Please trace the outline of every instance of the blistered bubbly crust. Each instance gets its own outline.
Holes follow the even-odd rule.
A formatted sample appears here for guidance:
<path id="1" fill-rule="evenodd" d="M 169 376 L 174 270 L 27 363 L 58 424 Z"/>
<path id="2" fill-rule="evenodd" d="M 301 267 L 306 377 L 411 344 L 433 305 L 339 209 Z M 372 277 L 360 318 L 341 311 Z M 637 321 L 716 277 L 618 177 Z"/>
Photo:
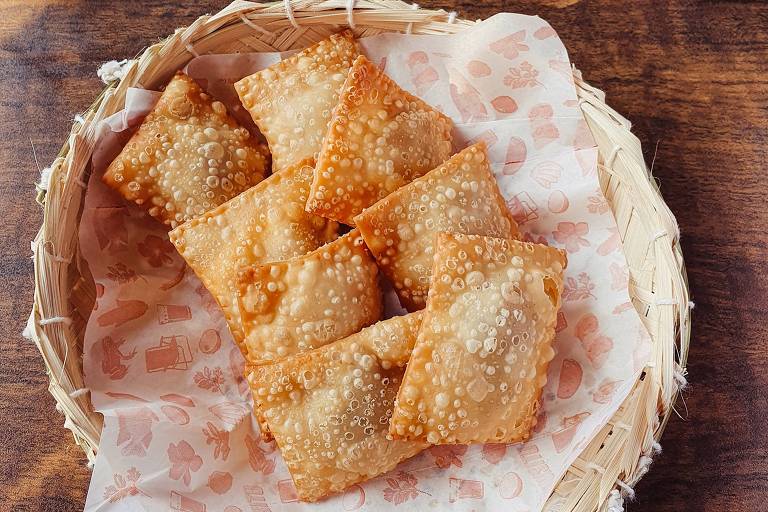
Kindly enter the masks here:
<path id="1" fill-rule="evenodd" d="M 179 71 L 169 83 L 156 105 L 146 117 L 137 131 L 104 173 L 103 181 L 127 199 L 143 207 L 154 217 L 172 227 L 196 217 L 236 196 L 261 181 L 265 175 L 268 164 L 268 151 L 228 114 L 224 105 L 203 92 L 196 82 Z"/>
<path id="2" fill-rule="evenodd" d="M 422 326 L 402 383 L 389 431 L 395 438 L 422 439 L 432 444 L 509 443 L 527 440 L 535 424 L 548 365 L 554 354 L 552 347 L 566 261 L 564 252 L 542 245 L 482 236 L 438 233 L 433 274 Z"/>
<path id="3" fill-rule="evenodd" d="M 308 211 L 351 225 L 355 215 L 400 187 L 431 170 L 450 157 L 452 150 L 451 120 L 421 100 L 403 90 L 363 55 L 355 60 L 343 89 L 317 160 L 316 170 L 307 207 Z"/>
<path id="4" fill-rule="evenodd" d="M 177 249 L 222 307 L 235 340 L 242 345 L 243 334 L 236 302 L 236 281 L 239 269 L 246 266 L 288 259 L 308 253 L 337 237 L 338 223 L 308 213 L 304 209 L 313 173 L 313 160 L 307 160 L 274 174 L 254 187 L 203 215 L 181 225 L 168 234 Z"/>
<path id="5" fill-rule="evenodd" d="M 518 238 L 517 224 L 510 214 L 489 166 L 485 144 L 479 143 L 465 149 L 435 169 L 392 193 L 355 217 L 354 221 L 382 271 L 394 286 L 403 305 L 410 311 L 422 309 L 425 305 L 431 275 L 435 235 L 437 231 L 482 235 L 504 238 Z"/>
<path id="6" fill-rule="evenodd" d="M 248 361 L 255 362 L 273 360 L 321 346 L 349 335 L 379 320 L 382 314 L 382 294 L 378 281 L 378 269 L 358 232 L 354 230 L 313 252 L 285 261 L 247 267 L 241 270 L 238 279 L 238 303 L 241 322 L 244 330 Z"/>
<path id="7" fill-rule="evenodd" d="M 289 468 L 299 497 L 305 501 L 314 501 L 391 470 L 401 461 L 415 455 L 427 446 L 423 441 L 393 441 L 388 436 L 388 427 L 394 404 L 394 400 L 421 321 L 421 312 L 380 322 L 346 338 L 305 353 L 287 357 L 273 364 L 257 367 L 248 375 L 255 401 L 263 414 Z"/>
<path id="8" fill-rule="evenodd" d="M 307 158 L 315 157 L 325 136 L 333 108 L 338 102 L 340 90 L 346 78 L 352 63 L 359 53 L 356 42 L 349 30 L 334 35 L 266 69 L 244 78 L 235 84 L 235 88 L 243 104 L 267 140 L 271 151 L 275 168 L 282 168 Z"/>

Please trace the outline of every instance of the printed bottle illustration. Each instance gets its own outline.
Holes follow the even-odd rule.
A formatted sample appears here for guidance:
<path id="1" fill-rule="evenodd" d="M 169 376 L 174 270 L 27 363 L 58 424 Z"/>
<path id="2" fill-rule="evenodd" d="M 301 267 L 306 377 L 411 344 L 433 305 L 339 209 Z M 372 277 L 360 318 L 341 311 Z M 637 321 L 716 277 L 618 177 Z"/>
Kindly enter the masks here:
<path id="1" fill-rule="evenodd" d="M 159 345 L 145 349 L 145 355 L 146 369 L 147 373 L 171 370 L 187 370 L 192 360 L 191 351 L 187 337 L 182 335 L 174 335 L 176 336 L 161 337 Z"/>
<path id="2" fill-rule="evenodd" d="M 183 321 L 191 319 L 191 311 L 188 305 L 157 304 L 158 321 L 160 325 Z"/>
<path id="3" fill-rule="evenodd" d="M 450 477 L 449 480 L 449 502 L 453 503 L 461 499 L 482 499 L 484 494 L 483 482 L 481 481 L 463 479 Z"/>
<path id="4" fill-rule="evenodd" d="M 206 512 L 206 505 L 187 496 L 185 496 L 175 491 L 171 491 L 170 502 L 170 508 L 172 511 L 185 512 Z"/>

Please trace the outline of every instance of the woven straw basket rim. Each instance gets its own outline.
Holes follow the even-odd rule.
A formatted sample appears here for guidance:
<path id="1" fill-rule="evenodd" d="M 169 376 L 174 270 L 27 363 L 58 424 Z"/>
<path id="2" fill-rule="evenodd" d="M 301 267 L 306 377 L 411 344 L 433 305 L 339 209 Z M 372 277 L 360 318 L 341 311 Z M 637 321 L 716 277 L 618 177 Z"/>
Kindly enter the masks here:
<path id="1" fill-rule="evenodd" d="M 84 329 L 95 299 L 95 285 L 78 247 L 78 227 L 98 122 L 123 108 L 127 88 L 137 86 L 156 88 L 197 54 L 249 51 L 279 51 L 305 47 L 349 24 L 359 37 L 394 31 L 418 34 L 453 34 L 475 24 L 446 11 L 424 9 L 396 0 L 288 0 L 268 4 L 236 1 L 215 15 L 207 15 L 152 46 L 128 64 L 122 79 L 109 85 L 85 114 L 78 116 L 66 143 L 52 166 L 50 183 L 37 197 L 44 206 L 44 222 L 33 244 L 35 284 L 33 307 L 25 334 L 40 348 L 50 379 L 50 390 L 69 428 L 91 462 L 95 459 L 103 417 L 94 411 L 83 379 L 82 353 Z M 556 487 L 545 507 L 565 511 L 606 511 L 610 503 L 616 504 L 618 493 L 633 496 L 632 486 L 646 473 L 652 456 L 660 449 L 658 442 L 685 379 L 691 307 L 677 224 L 645 164 L 639 141 L 630 131 L 630 123 L 606 104 L 604 94 L 583 81 L 576 71 L 575 82 L 583 113 L 600 149 L 599 176 L 601 187 L 613 210 L 630 270 L 629 294 L 652 338 L 652 359 L 618 411 L 577 458 Z"/>

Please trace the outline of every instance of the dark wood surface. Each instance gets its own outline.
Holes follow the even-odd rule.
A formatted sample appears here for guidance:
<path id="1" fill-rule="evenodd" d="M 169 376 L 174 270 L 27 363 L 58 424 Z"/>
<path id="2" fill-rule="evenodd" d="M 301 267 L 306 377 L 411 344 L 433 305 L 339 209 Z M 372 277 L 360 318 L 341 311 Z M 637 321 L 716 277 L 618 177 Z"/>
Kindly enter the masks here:
<path id="1" fill-rule="evenodd" d="M 633 121 L 650 163 L 657 146 L 654 169 L 665 197 L 680 222 L 684 252 L 696 307 L 689 363 L 691 385 L 679 407 L 684 419 L 672 418 L 662 441 L 664 452 L 638 487 L 638 499 L 626 508 L 631 511 L 768 511 L 768 325 L 768 212 L 768 5 L 761 2 L 730 2 L 567 0 L 505 2 L 445 1 L 423 3 L 458 11 L 463 17 L 482 18 L 503 10 L 542 15 L 556 28 L 586 79 L 606 91 L 609 103 Z M 224 2 L 110 1 L 87 2 L 0 0 L 0 202 L 4 218 L 0 226 L 0 439 L 0 511 L 81 511 L 90 479 L 84 456 L 72 440 L 48 392 L 43 363 L 34 346 L 20 336 L 30 307 L 32 285 L 29 243 L 42 221 L 32 185 L 38 174 L 32 144 L 42 167 L 50 163 L 67 135 L 74 114 L 86 108 L 102 87 L 94 72 L 105 59 L 132 57 L 147 44 L 206 13 L 220 9 Z"/>

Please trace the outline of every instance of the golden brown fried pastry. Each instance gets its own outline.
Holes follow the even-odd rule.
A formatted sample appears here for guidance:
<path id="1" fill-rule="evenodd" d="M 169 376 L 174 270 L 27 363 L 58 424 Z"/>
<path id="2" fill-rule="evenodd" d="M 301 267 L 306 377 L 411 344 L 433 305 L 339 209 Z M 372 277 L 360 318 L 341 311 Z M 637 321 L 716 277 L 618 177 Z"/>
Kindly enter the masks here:
<path id="1" fill-rule="evenodd" d="M 245 266 L 287 259 L 305 254 L 336 238 L 339 224 L 306 212 L 304 208 L 313 172 L 311 159 L 277 173 L 236 197 L 201 216 L 183 224 L 169 233 L 169 237 L 183 257 L 222 307 L 236 341 L 242 342 L 243 336 L 236 300 L 236 281 L 239 269 Z"/>
<path id="2" fill-rule="evenodd" d="M 382 313 L 382 294 L 378 282 L 378 270 L 359 233 L 355 230 L 308 254 L 285 261 L 247 267 L 241 271 L 238 284 L 239 307 L 249 362 L 260 362 L 271 360 L 319 347 L 349 335 L 379 320 Z"/>
<path id="3" fill-rule="evenodd" d="M 354 220 L 367 245 L 375 257 L 380 268 L 393 284 L 404 307 L 411 311 L 422 309 L 425 305 L 431 274 L 435 235 L 437 231 L 493 236 L 503 238 L 518 238 L 517 224 L 510 214 L 489 166 L 484 142 L 465 149 L 437 168 L 399 189 L 357 215 Z"/>
<path id="4" fill-rule="evenodd" d="M 224 105 L 203 92 L 196 82 L 181 72 L 177 72 L 166 88 L 156 105 L 121 152 L 105 171 L 103 181 L 126 198 L 147 209 L 150 215 L 173 227 L 200 215 L 234 197 L 261 181 L 266 173 L 268 154 L 266 149 L 228 114 Z"/>
<path id="5" fill-rule="evenodd" d="M 565 252 L 542 245 L 482 236 L 438 233 L 433 274 L 422 326 L 398 396 L 389 432 L 396 438 L 423 439 L 432 444 L 508 443 L 526 440 L 536 422 L 541 390 L 546 382 L 547 367 L 554 354 L 552 347 L 566 261 Z"/>
<path id="6" fill-rule="evenodd" d="M 359 53 L 356 43 L 350 31 L 344 31 L 320 42 L 266 69 L 244 78 L 235 84 L 235 88 L 243 104 L 267 140 L 272 154 L 275 167 L 282 168 L 307 158 L 316 157 L 326 133 L 332 110 L 338 102 L 339 92 L 348 74 L 350 66 Z"/>
<path id="7" fill-rule="evenodd" d="M 343 88 L 318 158 L 310 199 L 307 206 L 308 211 L 351 225 L 356 214 L 405 184 L 433 169 L 452 154 L 452 121 L 418 98 L 403 90 L 363 55 L 355 60 Z"/>
<path id="8" fill-rule="evenodd" d="M 427 446 L 423 441 L 394 441 L 388 438 L 387 432 L 396 394 L 421 321 L 421 312 L 383 321 L 341 340 L 308 352 L 288 357 L 275 363 L 255 368 L 249 377 L 255 401 L 270 427 L 292 476 L 299 497 L 305 501 L 314 501 L 391 470 L 401 461 L 415 455 Z"/>

